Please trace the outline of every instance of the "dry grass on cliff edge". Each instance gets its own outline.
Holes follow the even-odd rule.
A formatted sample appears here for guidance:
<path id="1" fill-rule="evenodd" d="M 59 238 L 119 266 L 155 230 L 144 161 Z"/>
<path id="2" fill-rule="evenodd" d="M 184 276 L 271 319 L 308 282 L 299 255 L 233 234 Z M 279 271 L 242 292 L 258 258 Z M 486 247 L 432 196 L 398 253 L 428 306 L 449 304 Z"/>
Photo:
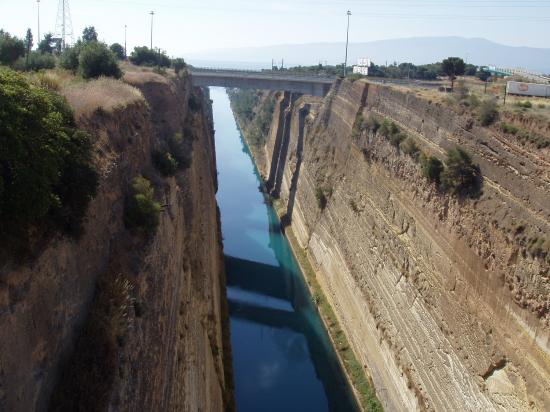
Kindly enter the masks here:
<path id="1" fill-rule="evenodd" d="M 139 90 L 119 80 L 104 77 L 99 79 L 86 82 L 79 82 L 71 83 L 61 88 L 61 94 L 65 96 L 71 107 L 73 108 L 76 118 L 92 113 L 98 109 L 109 112 L 126 107 L 131 104 L 144 99 L 143 96 Z"/>

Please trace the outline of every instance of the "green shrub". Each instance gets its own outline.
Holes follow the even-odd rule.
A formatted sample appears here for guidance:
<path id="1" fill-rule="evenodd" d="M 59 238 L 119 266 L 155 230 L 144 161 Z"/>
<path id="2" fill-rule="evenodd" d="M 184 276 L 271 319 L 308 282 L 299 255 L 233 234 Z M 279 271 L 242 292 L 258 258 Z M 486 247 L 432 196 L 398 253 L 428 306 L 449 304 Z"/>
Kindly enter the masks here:
<path id="1" fill-rule="evenodd" d="M 154 189 L 149 180 L 141 176 L 134 178 L 132 185 L 132 190 L 131 194 L 127 200 L 125 210 L 125 224 L 128 229 L 135 230 L 143 234 L 148 235 L 153 234 L 158 226 L 161 207 L 159 203 L 154 200 Z"/>
<path id="2" fill-rule="evenodd" d="M 527 109 L 532 108 L 532 103 L 530 101 L 526 100 L 524 101 L 517 101 L 515 105 L 519 107 Z"/>
<path id="3" fill-rule="evenodd" d="M 37 47 L 37 51 L 44 53 L 53 54 L 54 50 L 58 50 L 58 42 L 53 38 L 53 34 L 51 33 L 46 33 L 43 38 L 43 39 L 38 42 Z"/>
<path id="4" fill-rule="evenodd" d="M 54 56 L 50 54 L 45 54 L 35 51 L 31 51 L 27 57 L 20 57 L 12 66 L 15 70 L 22 71 L 37 71 L 42 70 L 51 69 L 55 68 L 56 60 Z"/>
<path id="5" fill-rule="evenodd" d="M 363 75 L 362 75 L 358 73 L 351 73 L 346 76 L 346 78 L 352 82 L 354 82 L 363 78 Z"/>
<path id="6" fill-rule="evenodd" d="M 165 177 L 172 176 L 177 172 L 178 162 L 174 158 L 171 153 L 167 151 L 155 150 L 152 155 L 153 164 L 158 171 Z"/>
<path id="7" fill-rule="evenodd" d="M 0 69 L 0 100 L 2 104 L 0 116 L 0 231 L 3 235 L 0 244 L 23 253 L 28 250 L 28 232 L 32 227 L 35 233 L 41 229 L 61 230 L 70 233 L 77 233 L 90 199 L 95 195 L 98 177 L 93 167 L 90 138 L 85 132 L 77 131 L 72 112 L 62 97 L 44 89 L 30 84 L 23 76 L 9 69 Z"/>
<path id="8" fill-rule="evenodd" d="M 82 42 L 85 43 L 97 42 L 98 40 L 98 34 L 94 26 L 87 26 L 89 27 L 85 27 L 82 33 Z"/>
<path id="9" fill-rule="evenodd" d="M 547 108 L 546 107 L 546 105 L 544 103 L 540 103 L 536 106 L 541 109 Z"/>
<path id="10" fill-rule="evenodd" d="M 326 208 L 327 202 L 327 198 L 322 188 L 316 188 L 315 195 L 319 209 L 323 210 Z"/>
<path id="11" fill-rule="evenodd" d="M 176 58 L 172 60 L 172 65 L 176 74 L 177 74 L 187 66 L 183 58 Z"/>
<path id="12" fill-rule="evenodd" d="M 376 133 L 379 129 L 381 125 L 377 117 L 371 114 L 367 119 L 366 122 L 365 126 L 374 133 Z"/>
<path id="13" fill-rule="evenodd" d="M 122 60 L 124 60 L 126 56 L 125 55 L 125 50 L 123 46 L 121 44 L 117 43 L 112 43 L 109 48 L 117 58 L 117 59 Z"/>
<path id="14" fill-rule="evenodd" d="M 473 108 L 478 108 L 481 104 L 481 102 L 477 95 L 473 94 L 471 94 L 470 96 L 469 94 L 468 100 L 469 106 Z"/>
<path id="15" fill-rule="evenodd" d="M 96 78 L 102 76 L 120 78 L 122 74 L 115 56 L 107 46 L 106 44 L 99 42 L 93 41 L 83 45 L 83 46 L 79 55 L 79 71 L 83 78 Z"/>
<path id="16" fill-rule="evenodd" d="M 413 137 L 408 137 L 400 144 L 400 148 L 403 153 L 412 157 L 415 159 L 417 159 L 419 155 L 420 150 Z"/>
<path id="17" fill-rule="evenodd" d="M 60 60 L 60 66 L 65 69 L 71 71 L 75 74 L 78 70 L 79 66 L 79 56 L 82 48 L 82 44 L 79 40 L 74 46 L 66 48 L 61 55 Z"/>
<path id="18" fill-rule="evenodd" d="M 148 47 L 144 46 L 140 47 L 135 47 L 129 58 L 129 59 L 133 64 L 143 66 L 151 66 L 170 67 L 171 63 L 170 59 L 165 53 L 160 50 L 149 49 Z"/>
<path id="19" fill-rule="evenodd" d="M 516 126 L 503 122 L 500 125 L 501 130 L 506 133 L 510 134 L 515 135 L 517 134 L 519 130 Z"/>
<path id="20" fill-rule="evenodd" d="M 486 100 L 482 102 L 479 108 L 479 117 L 480 121 L 483 126 L 488 126 L 492 124 L 496 120 L 498 113 L 497 105 L 495 100 L 491 99 L 490 100 Z"/>
<path id="21" fill-rule="evenodd" d="M 15 63 L 19 58 L 25 54 L 25 46 L 24 41 L 14 36 L 12 36 L 8 33 L 0 29 L 0 65 L 11 65 Z"/>
<path id="22" fill-rule="evenodd" d="M 476 195 L 479 188 L 480 171 L 478 166 L 473 164 L 470 155 L 460 147 L 456 147 L 447 153 L 447 158 L 445 162 L 445 168 L 441 175 L 441 182 L 444 190 L 456 195 Z"/>
<path id="23" fill-rule="evenodd" d="M 382 122 L 379 129 L 379 133 L 386 137 L 389 137 L 399 132 L 399 129 L 395 123 L 386 118 L 382 121 Z"/>
<path id="24" fill-rule="evenodd" d="M 352 129 L 352 138 L 357 139 L 360 135 L 363 128 L 363 124 L 364 120 L 363 116 L 361 112 L 358 112 Z"/>
<path id="25" fill-rule="evenodd" d="M 407 138 L 407 135 L 403 133 L 399 132 L 394 134 L 393 134 L 389 137 L 391 145 L 397 148 L 399 148 L 401 143 Z"/>
<path id="26" fill-rule="evenodd" d="M 421 172 L 423 176 L 432 182 L 438 183 L 440 182 L 441 174 L 444 168 L 443 164 L 438 158 L 431 156 L 427 156 L 423 153 L 421 153 L 420 158 L 421 168 Z"/>
<path id="27" fill-rule="evenodd" d="M 190 159 L 191 144 L 187 145 L 181 133 L 176 133 L 167 139 L 167 149 L 170 154 L 177 163 L 177 168 L 181 170 L 189 167 L 191 162 Z M 188 135 L 188 141 L 191 139 Z"/>

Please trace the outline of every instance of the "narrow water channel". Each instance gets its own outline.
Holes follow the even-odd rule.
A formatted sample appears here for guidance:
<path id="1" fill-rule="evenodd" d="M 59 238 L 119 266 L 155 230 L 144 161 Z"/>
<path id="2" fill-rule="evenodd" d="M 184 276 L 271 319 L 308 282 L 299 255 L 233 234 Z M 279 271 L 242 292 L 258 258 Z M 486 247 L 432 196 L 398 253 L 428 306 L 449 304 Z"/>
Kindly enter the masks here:
<path id="1" fill-rule="evenodd" d="M 216 150 L 219 185 L 217 200 L 220 207 L 227 277 L 237 408 L 240 412 L 301 411 L 358 411 L 357 407 L 324 327 L 312 302 L 311 297 L 285 237 L 281 233 L 278 219 L 272 207 L 266 204 L 264 197 L 259 189 L 260 179 L 249 152 L 236 125 L 225 89 L 211 88 L 216 136 Z"/>

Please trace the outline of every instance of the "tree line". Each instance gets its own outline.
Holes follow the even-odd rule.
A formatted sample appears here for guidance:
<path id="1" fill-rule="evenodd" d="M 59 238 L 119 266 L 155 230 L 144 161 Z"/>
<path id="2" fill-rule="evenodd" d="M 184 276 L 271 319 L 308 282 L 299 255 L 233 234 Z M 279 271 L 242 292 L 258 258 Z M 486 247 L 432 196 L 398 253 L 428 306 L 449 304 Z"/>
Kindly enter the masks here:
<path id="1" fill-rule="evenodd" d="M 63 48 L 60 40 L 53 37 L 53 33 L 46 33 L 33 50 L 34 40 L 32 32 L 29 28 L 24 39 L 20 38 L 0 29 L 0 65 L 4 65 L 20 71 L 52 69 L 57 66 L 79 74 L 86 78 L 105 76 L 119 78 L 122 74 L 118 65 L 118 61 L 127 60 L 136 65 L 164 68 L 173 67 L 178 74 L 187 65 L 182 58 L 171 58 L 161 49 L 151 49 L 145 46 L 136 46 L 128 57 L 125 48 L 119 43 L 114 43 L 110 45 L 98 40 L 98 33 L 92 25 L 84 29 L 81 36 L 75 44 Z"/>

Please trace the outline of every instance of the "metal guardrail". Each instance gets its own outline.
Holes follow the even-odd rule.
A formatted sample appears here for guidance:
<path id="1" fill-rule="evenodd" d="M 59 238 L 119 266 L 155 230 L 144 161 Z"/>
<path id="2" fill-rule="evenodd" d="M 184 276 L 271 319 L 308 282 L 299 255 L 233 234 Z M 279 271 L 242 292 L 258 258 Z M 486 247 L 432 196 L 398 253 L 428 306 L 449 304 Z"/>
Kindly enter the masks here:
<path id="1" fill-rule="evenodd" d="M 335 76 L 313 73 L 307 73 L 296 71 L 289 71 L 285 70 L 281 71 L 266 70 L 268 69 L 258 70 L 234 69 L 227 69 L 204 67 L 192 67 L 191 72 L 203 73 L 224 74 L 228 75 L 232 73 L 246 75 L 258 75 L 271 78 L 294 77 L 306 79 L 319 79 L 326 80 L 330 79 L 332 81 L 337 78 Z"/>
<path id="2" fill-rule="evenodd" d="M 250 77 L 252 78 L 288 80 L 300 80 L 314 82 L 331 83 L 338 77 L 319 74 L 309 74 L 301 72 L 287 71 L 257 70 L 235 69 L 226 69 L 210 67 L 191 67 L 191 73 L 206 73 L 216 75 L 216 74 L 229 76 L 233 75 L 244 78 Z M 391 85 L 399 85 L 420 88 L 426 88 L 431 89 L 440 87 L 441 83 L 431 82 L 426 80 L 414 79 L 401 79 L 373 77 L 365 77 L 366 80 L 373 83 Z"/>

